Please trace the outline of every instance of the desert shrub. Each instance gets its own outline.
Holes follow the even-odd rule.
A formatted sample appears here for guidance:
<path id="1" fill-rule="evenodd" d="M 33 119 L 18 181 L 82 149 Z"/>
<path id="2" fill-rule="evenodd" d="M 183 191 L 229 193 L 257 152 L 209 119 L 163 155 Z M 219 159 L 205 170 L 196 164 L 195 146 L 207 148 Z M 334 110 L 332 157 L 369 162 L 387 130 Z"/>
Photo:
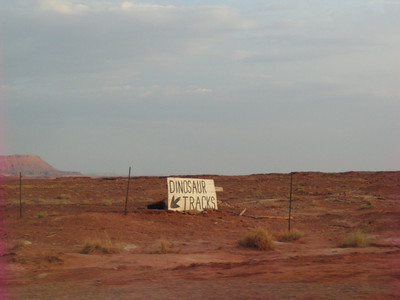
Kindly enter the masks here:
<path id="1" fill-rule="evenodd" d="M 50 254 L 43 254 L 41 259 L 45 262 L 50 263 L 62 264 L 64 261 L 58 255 Z"/>
<path id="2" fill-rule="evenodd" d="M 23 240 L 16 240 L 14 243 L 14 244 L 11 249 L 12 250 L 17 250 L 22 249 L 25 245 L 25 244 Z"/>
<path id="3" fill-rule="evenodd" d="M 89 238 L 84 241 L 83 249 L 79 252 L 83 254 L 88 254 L 96 252 L 106 253 L 104 254 L 118 253 L 119 249 L 113 245 L 113 244 L 109 238 L 102 239 L 96 238 Z"/>
<path id="4" fill-rule="evenodd" d="M 20 239 L 15 241 L 14 240 L 14 244 L 11 248 L 11 250 L 15 250 L 13 251 L 19 250 L 25 247 L 26 246 L 30 245 L 33 243 L 31 242 L 26 240 Z"/>
<path id="5" fill-rule="evenodd" d="M 169 242 L 165 239 L 163 238 L 159 240 L 157 248 L 155 252 L 155 253 L 160 254 L 165 254 L 169 252 L 171 250 L 169 246 Z"/>
<path id="6" fill-rule="evenodd" d="M 71 201 L 61 201 L 57 204 L 62 205 L 67 205 L 71 204 Z"/>
<path id="7" fill-rule="evenodd" d="M 278 240 L 282 242 L 285 242 L 297 240 L 301 238 L 304 234 L 304 233 L 296 229 L 292 229 L 294 230 L 288 231 L 288 230 L 281 233 Z"/>
<path id="8" fill-rule="evenodd" d="M 49 216 L 59 216 L 62 214 L 60 212 L 56 211 L 51 211 L 49 214 Z"/>
<path id="9" fill-rule="evenodd" d="M 47 211 L 43 211 L 39 212 L 36 216 L 36 218 L 44 218 L 48 216 L 48 215 Z"/>
<path id="10" fill-rule="evenodd" d="M 258 227 L 238 241 L 238 244 L 243 247 L 250 248 L 254 248 L 260 250 L 273 250 L 274 248 L 274 243 L 272 237 L 269 233 L 267 229 L 262 227 Z"/>
<path id="11" fill-rule="evenodd" d="M 166 239 L 165 238 L 161 238 L 156 242 L 154 247 L 151 253 L 156 254 L 165 254 L 169 253 L 180 254 L 182 253 L 182 249 L 179 247 L 180 248 L 175 248 L 173 244 Z"/>
<path id="12" fill-rule="evenodd" d="M 64 200 L 72 198 L 71 197 L 71 196 L 67 194 L 62 194 L 58 196 L 57 195 L 56 199 L 60 199 Z"/>
<path id="13" fill-rule="evenodd" d="M 341 245 L 343 247 L 365 247 L 369 246 L 370 242 L 369 235 L 363 232 L 359 229 L 356 230 L 348 234 L 342 242 Z"/>
<path id="14" fill-rule="evenodd" d="M 32 202 L 37 203 L 42 203 L 46 202 L 46 200 L 41 198 L 34 198 L 36 199 L 31 199 Z"/>
<path id="15" fill-rule="evenodd" d="M 360 209 L 368 209 L 375 208 L 376 205 L 375 204 L 374 200 L 370 198 L 366 198 L 368 199 L 365 199 L 361 202 Z"/>
<path id="16" fill-rule="evenodd" d="M 102 205 L 107 206 L 111 206 L 112 205 L 112 201 L 110 200 L 104 200 L 102 203 Z"/>

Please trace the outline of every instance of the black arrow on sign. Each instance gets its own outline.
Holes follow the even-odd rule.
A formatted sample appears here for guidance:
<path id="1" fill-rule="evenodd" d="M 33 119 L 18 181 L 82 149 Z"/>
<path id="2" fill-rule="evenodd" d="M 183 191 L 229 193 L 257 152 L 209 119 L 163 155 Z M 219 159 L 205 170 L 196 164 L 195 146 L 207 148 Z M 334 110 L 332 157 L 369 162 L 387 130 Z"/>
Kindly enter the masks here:
<path id="1" fill-rule="evenodd" d="M 171 201 L 171 208 L 180 208 L 180 206 L 178 205 L 178 201 L 179 202 L 181 197 L 178 197 L 176 200 L 174 195 Z"/>

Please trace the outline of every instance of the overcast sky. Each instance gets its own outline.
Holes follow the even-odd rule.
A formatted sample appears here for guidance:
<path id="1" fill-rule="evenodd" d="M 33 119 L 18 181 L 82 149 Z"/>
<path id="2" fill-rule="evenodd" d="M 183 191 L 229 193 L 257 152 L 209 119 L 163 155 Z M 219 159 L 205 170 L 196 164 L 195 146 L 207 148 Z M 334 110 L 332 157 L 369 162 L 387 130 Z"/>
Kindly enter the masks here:
<path id="1" fill-rule="evenodd" d="M 400 0 L 307 0 L 193 1 L 47 0 L 2 0 L 0 8 L 0 77 L 2 154 L 37 154 L 58 169 L 87 173 L 100 172 L 126 174 L 130 165 L 135 175 L 202 174 L 244 174 L 301 171 L 337 172 L 355 170 L 400 170 Z"/>

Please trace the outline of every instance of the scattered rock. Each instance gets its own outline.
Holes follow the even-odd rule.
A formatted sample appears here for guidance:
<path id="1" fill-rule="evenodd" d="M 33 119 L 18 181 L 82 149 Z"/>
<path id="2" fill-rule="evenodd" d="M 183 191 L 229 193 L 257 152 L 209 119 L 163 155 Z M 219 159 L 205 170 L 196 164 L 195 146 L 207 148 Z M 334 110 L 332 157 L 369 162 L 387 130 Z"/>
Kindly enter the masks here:
<path id="1" fill-rule="evenodd" d="M 47 277 L 49 275 L 46 273 L 41 273 L 36 276 L 38 279 L 39 279 Z"/>

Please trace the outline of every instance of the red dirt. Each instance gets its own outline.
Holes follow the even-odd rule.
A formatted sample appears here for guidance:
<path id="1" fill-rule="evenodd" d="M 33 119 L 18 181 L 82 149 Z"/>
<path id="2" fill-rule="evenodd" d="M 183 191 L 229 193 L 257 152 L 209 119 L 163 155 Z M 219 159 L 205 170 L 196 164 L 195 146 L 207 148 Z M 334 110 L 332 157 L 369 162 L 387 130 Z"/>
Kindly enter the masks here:
<path id="1" fill-rule="evenodd" d="M 243 176 L 196 176 L 214 179 L 217 186 L 223 187 L 224 191 L 217 193 L 219 210 L 202 213 L 186 213 L 146 210 L 146 204 L 166 198 L 166 177 L 138 177 L 132 179 L 128 215 L 123 214 L 127 180 L 123 178 L 87 178 L 83 177 L 46 179 L 23 178 L 23 217 L 19 218 L 19 178 L 4 178 L 1 194 L 5 231 L 0 237 L 4 248 L 0 254 L 0 263 L 5 264 L 6 273 L 1 279 L 6 286 L 5 295 L 8 299 L 277 299 L 285 298 L 302 299 L 400 299 L 400 172 L 350 172 L 345 173 L 296 173 L 293 177 L 294 194 L 292 226 L 305 234 L 300 240 L 292 242 L 276 242 L 276 249 L 272 251 L 260 251 L 238 247 L 237 240 L 255 228 L 264 225 L 275 238 L 288 227 L 287 215 L 290 178 L 288 174 L 274 174 Z M 364 248 L 340 248 L 341 240 L 356 228 L 368 233 L 372 240 L 371 246 Z M 97 251 L 90 254 L 81 254 L 85 239 L 102 239 L 104 246 L 114 246 L 108 254 Z M 160 238 L 168 245 L 167 254 L 161 254 Z M 238 215 L 245 207 L 246 211 L 242 217 Z"/>

